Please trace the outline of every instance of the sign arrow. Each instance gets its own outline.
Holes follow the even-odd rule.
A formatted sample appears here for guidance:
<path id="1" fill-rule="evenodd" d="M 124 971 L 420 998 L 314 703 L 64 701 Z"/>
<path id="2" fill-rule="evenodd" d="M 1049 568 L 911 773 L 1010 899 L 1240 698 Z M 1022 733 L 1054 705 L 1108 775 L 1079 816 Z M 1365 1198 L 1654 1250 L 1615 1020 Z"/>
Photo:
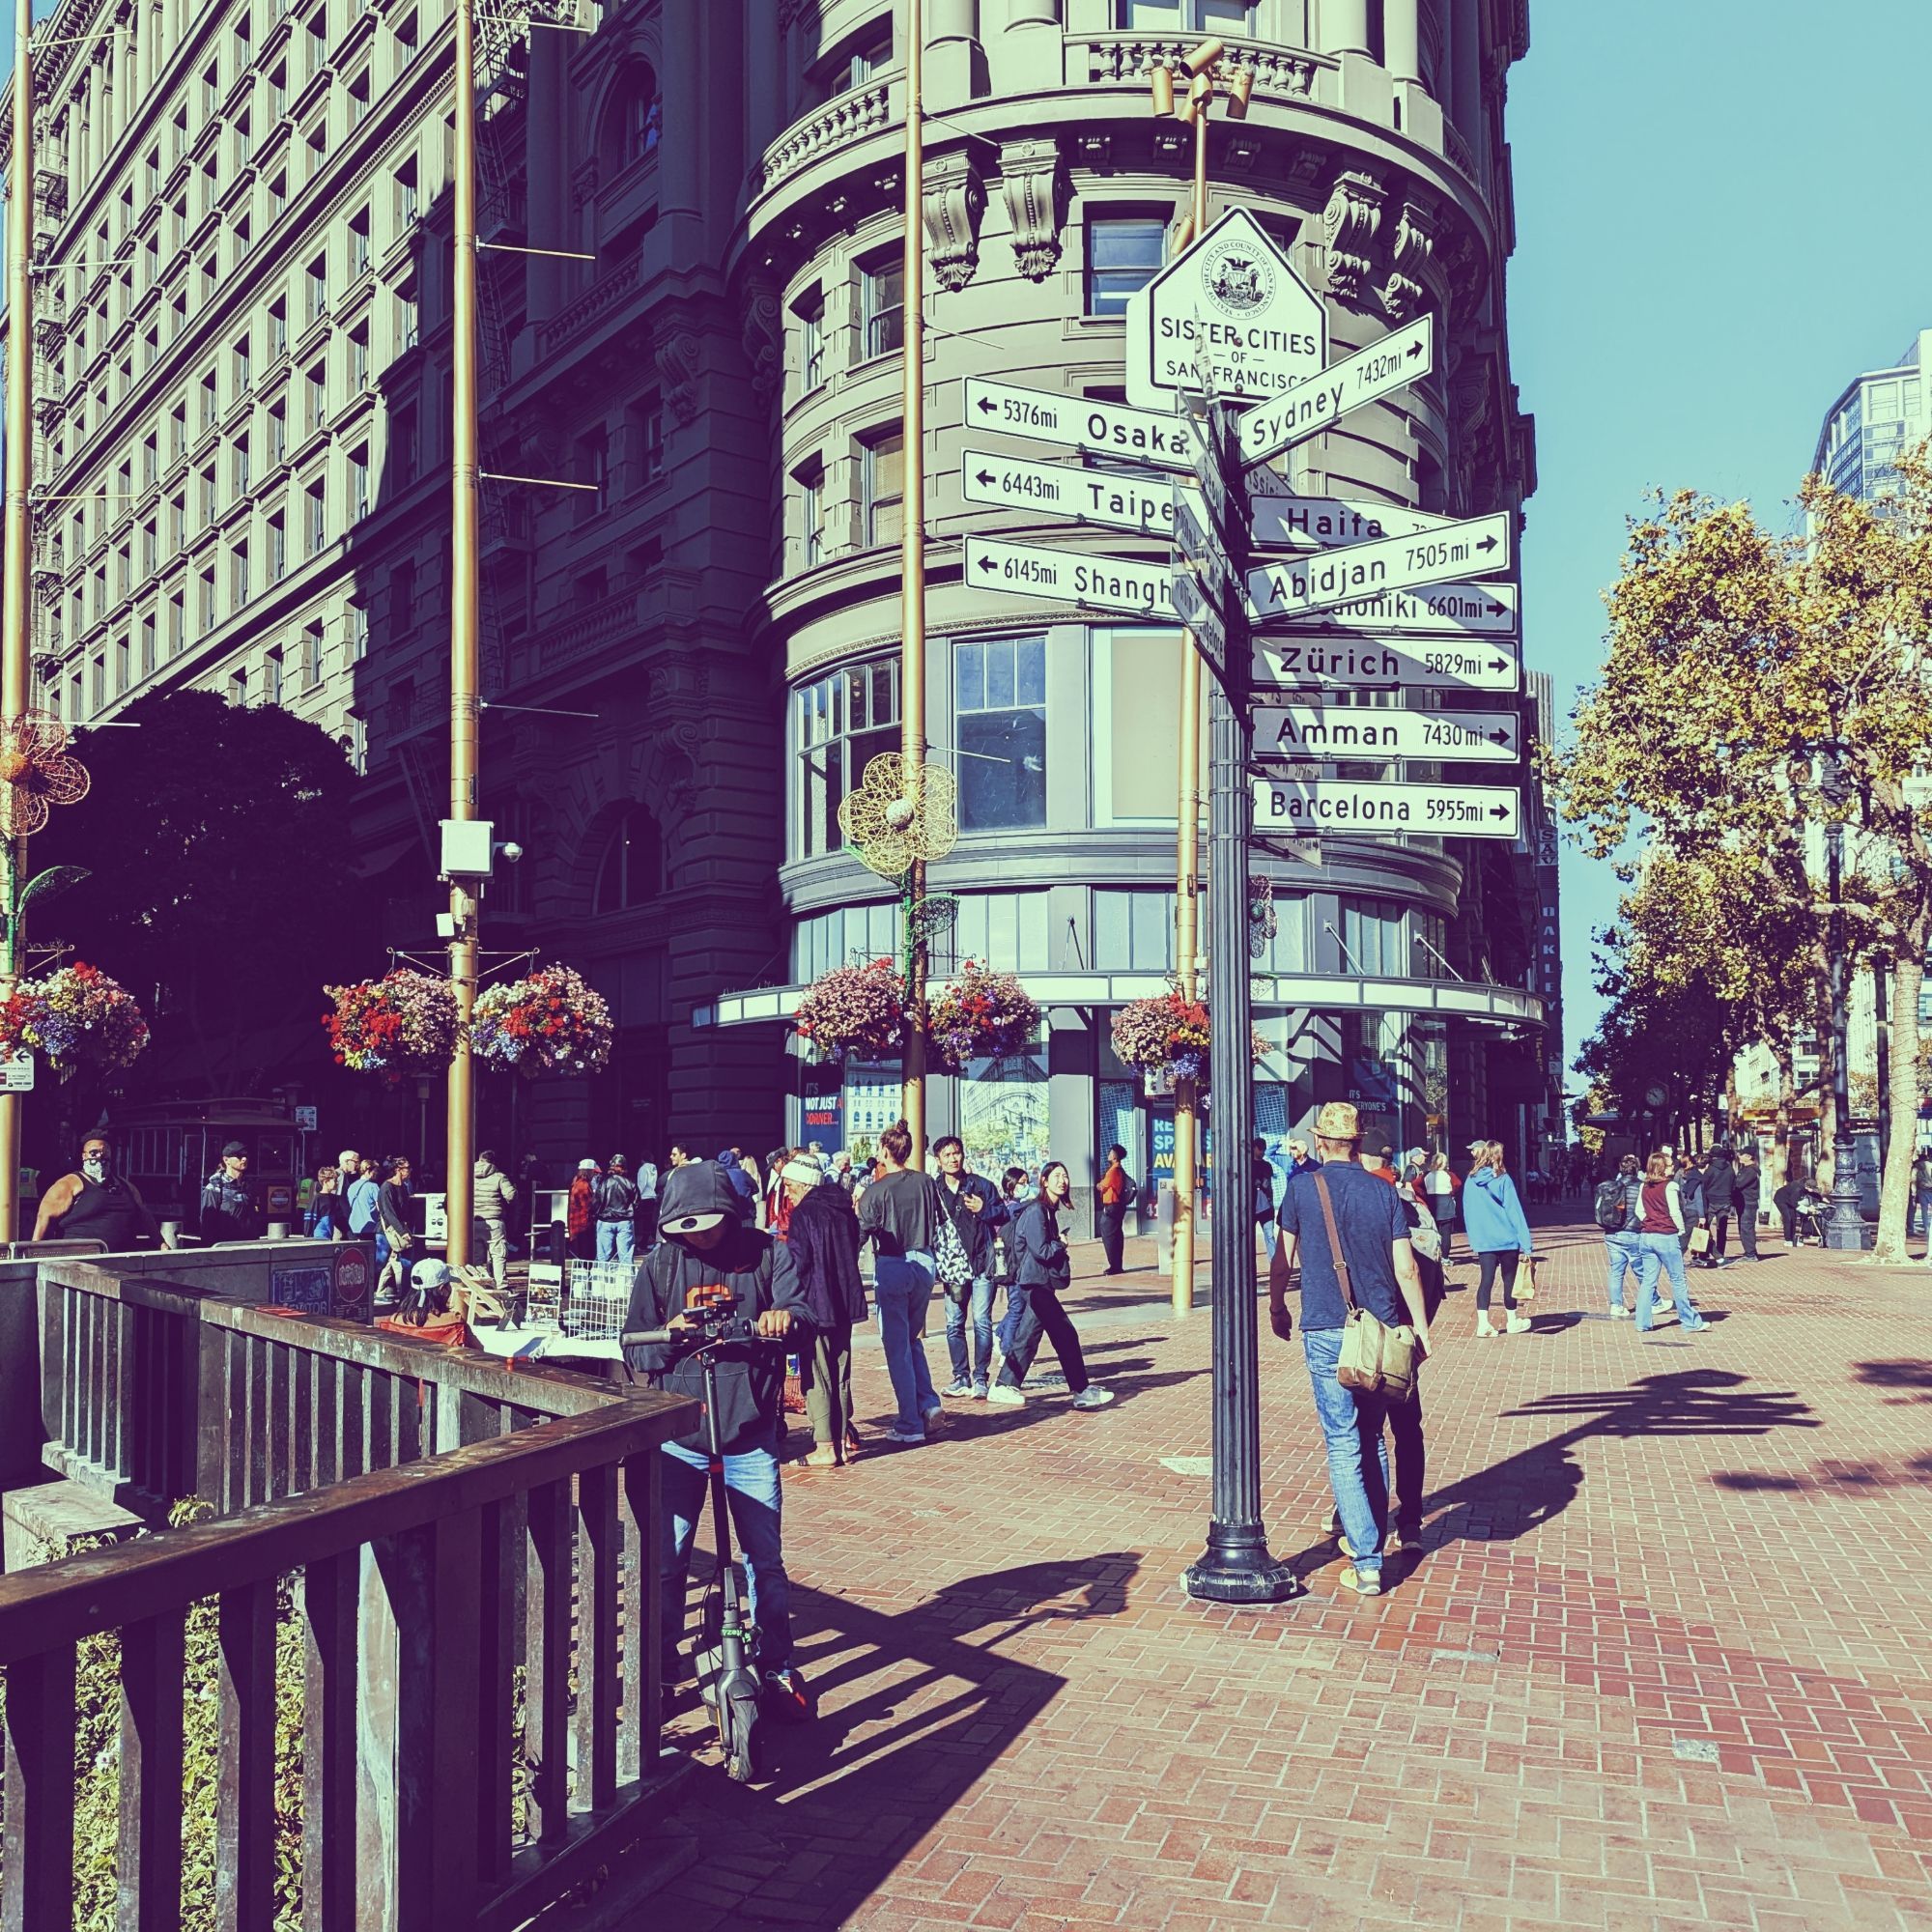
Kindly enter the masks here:
<path id="1" fill-rule="evenodd" d="M 982 470 L 976 473 L 976 480 L 981 487 L 990 487 L 996 480 L 993 472 Z"/>
<path id="2" fill-rule="evenodd" d="M 1260 463 L 1329 427 L 1342 416 L 1412 383 L 1435 368 L 1435 318 L 1426 315 L 1292 386 L 1275 399 L 1243 412 L 1236 424 L 1242 460 L 1249 465 Z"/>

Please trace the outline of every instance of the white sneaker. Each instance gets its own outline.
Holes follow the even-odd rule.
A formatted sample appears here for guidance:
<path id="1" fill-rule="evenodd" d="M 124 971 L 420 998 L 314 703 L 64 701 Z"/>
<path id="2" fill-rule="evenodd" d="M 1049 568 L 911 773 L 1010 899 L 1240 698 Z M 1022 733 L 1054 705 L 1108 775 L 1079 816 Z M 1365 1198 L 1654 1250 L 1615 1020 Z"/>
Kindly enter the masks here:
<path id="1" fill-rule="evenodd" d="M 1024 1405 L 1026 1399 L 1023 1390 L 1002 1383 L 996 1383 L 989 1388 L 986 1399 L 990 1405 L 1018 1406 Z"/>
<path id="2" fill-rule="evenodd" d="M 1076 1409 L 1090 1410 L 1110 1405 L 1116 1398 L 1112 1391 L 1094 1383 L 1090 1383 L 1073 1398 L 1071 1406 Z"/>
<path id="3" fill-rule="evenodd" d="M 1631 1311 L 1619 1303 L 1609 1310 L 1610 1320 L 1628 1320 L 1632 1319 Z"/>
<path id="4" fill-rule="evenodd" d="M 1530 1319 L 1526 1316 L 1519 1314 L 1510 1314 L 1506 1321 L 1506 1332 L 1512 1334 L 1529 1331 L 1532 1325 Z"/>
<path id="5" fill-rule="evenodd" d="M 917 1432 L 902 1431 L 895 1427 L 884 1432 L 885 1439 L 895 1442 L 912 1444 L 922 1443 L 926 1439 L 923 1431 Z"/>
<path id="6" fill-rule="evenodd" d="M 1492 1338 L 1499 1332 L 1492 1323 L 1487 1314 L 1481 1314 L 1477 1317 L 1474 1333 L 1478 1338 Z"/>

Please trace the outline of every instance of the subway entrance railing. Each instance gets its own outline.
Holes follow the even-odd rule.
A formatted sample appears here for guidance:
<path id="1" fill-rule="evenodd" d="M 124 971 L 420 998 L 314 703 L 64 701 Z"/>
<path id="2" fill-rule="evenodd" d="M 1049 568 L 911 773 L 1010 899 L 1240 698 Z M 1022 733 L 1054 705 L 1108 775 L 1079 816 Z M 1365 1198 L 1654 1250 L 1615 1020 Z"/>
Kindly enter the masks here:
<path id="1" fill-rule="evenodd" d="M 72 1924 L 76 1880 L 77 1645 L 118 1637 L 118 1719 L 111 1726 L 119 1787 L 113 1883 L 122 1929 L 182 1926 L 189 1717 L 213 1725 L 212 1923 L 225 1932 L 265 1932 L 286 1909 L 298 1859 L 304 1932 L 412 1932 L 429 1926 L 508 1932 L 624 1849 L 664 1806 L 675 1765 L 659 1751 L 658 1445 L 690 1424 L 692 1404 L 553 1371 L 526 1370 L 341 1322 L 295 1317 L 71 1260 L 41 1268 L 42 1397 L 49 1465 L 155 1516 L 180 1497 L 198 1496 L 214 1516 L 0 1578 L 0 1674 L 4 1674 L 4 1835 L 0 1835 L 0 1924 L 50 1932 Z M 190 1634 L 212 1629 L 212 1664 L 205 1685 L 191 1681 Z"/>

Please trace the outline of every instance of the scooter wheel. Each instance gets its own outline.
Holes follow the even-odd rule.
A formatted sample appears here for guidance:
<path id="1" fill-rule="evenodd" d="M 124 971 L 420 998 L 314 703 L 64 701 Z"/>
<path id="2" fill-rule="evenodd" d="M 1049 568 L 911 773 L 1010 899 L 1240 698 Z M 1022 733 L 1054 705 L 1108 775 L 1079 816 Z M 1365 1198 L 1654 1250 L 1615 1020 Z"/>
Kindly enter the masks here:
<path id="1" fill-rule="evenodd" d="M 757 1700 L 732 1697 L 720 1706 L 721 1729 L 724 1731 L 727 1776 L 735 1782 L 750 1783 L 756 1777 L 755 1730 L 759 1714 Z"/>

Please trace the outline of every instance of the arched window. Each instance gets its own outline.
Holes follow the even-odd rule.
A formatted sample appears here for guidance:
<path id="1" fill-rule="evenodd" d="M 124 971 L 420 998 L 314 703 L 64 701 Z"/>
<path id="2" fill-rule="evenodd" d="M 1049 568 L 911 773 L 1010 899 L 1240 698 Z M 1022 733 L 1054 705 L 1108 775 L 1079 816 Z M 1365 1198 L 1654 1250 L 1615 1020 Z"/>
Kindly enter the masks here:
<path id="1" fill-rule="evenodd" d="M 663 891 L 663 856 L 661 832 L 655 819 L 646 807 L 636 803 L 626 809 L 615 826 L 600 865 L 593 895 L 593 915 L 616 913 L 645 903 Z"/>
<path id="2" fill-rule="evenodd" d="M 628 66 L 618 79 L 606 108 L 598 146 L 609 178 L 657 151 L 661 139 L 663 103 L 653 71 L 641 63 Z"/>

